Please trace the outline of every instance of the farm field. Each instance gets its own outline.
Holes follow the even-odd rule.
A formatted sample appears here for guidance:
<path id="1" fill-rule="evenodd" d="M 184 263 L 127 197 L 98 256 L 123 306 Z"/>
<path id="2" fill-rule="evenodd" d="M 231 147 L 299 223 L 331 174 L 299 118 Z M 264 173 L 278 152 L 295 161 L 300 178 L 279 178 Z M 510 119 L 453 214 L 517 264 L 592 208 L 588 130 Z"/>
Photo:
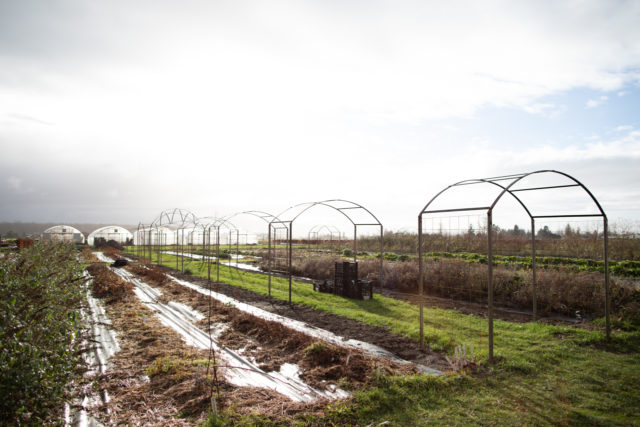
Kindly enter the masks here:
<path id="1" fill-rule="evenodd" d="M 425 314 L 426 348 L 418 344 L 418 308 L 412 303 L 375 294 L 373 300 L 354 300 L 314 291 L 310 282 L 293 281 L 292 304 L 288 304 L 288 279 L 274 276 L 269 298 L 266 275 L 220 265 L 220 284 L 207 281 L 207 265 L 198 259 L 185 259 L 184 273 L 175 269 L 177 257 L 164 253 L 161 265 L 133 262 L 120 270 L 104 264 L 120 257 L 117 250 L 107 248 L 103 254 L 84 249 L 85 264 L 93 280 L 89 285 L 93 297 L 100 300 L 105 314 L 99 324 L 111 328 L 118 344 L 109 351 L 94 349 L 95 354 L 109 354 L 99 362 L 100 370 L 79 377 L 83 364 L 77 361 L 79 370 L 69 378 L 63 400 L 49 400 L 49 407 L 60 408 L 48 416 L 60 417 L 66 400 L 71 418 L 83 414 L 106 425 L 127 424 L 162 425 L 608 425 L 637 425 L 640 421 L 640 327 L 615 318 L 612 341 L 606 341 L 602 318 L 582 322 L 528 321 L 527 317 L 499 313 L 495 325 L 495 364 L 487 361 L 487 322 L 481 306 L 466 313 L 461 302 L 428 299 Z M 76 274 L 82 272 L 73 250 L 66 249 L 64 261 L 57 261 L 57 271 L 64 271 L 62 263 L 67 261 Z M 25 258 L 42 250 L 39 244 L 22 253 Z M 6 260 L 1 260 L 3 271 L 18 274 Z M 441 371 L 443 375 L 424 374 L 421 366 Z M 297 321 L 308 325 L 307 332 L 293 328 Z M 47 266 L 43 253 L 34 262 Z M 459 356 L 463 344 L 467 357 Z M 211 396 L 217 411 L 213 417 Z"/>
<path id="2" fill-rule="evenodd" d="M 387 421 L 400 425 L 413 424 L 543 424 L 635 424 L 639 422 L 640 408 L 637 402 L 640 358 L 640 331 L 635 328 L 614 331 L 613 340 L 609 343 L 605 340 L 600 319 L 577 326 L 554 324 L 497 321 L 495 325 L 496 366 L 486 364 L 486 320 L 482 317 L 439 308 L 427 308 L 425 314 L 426 339 L 431 349 L 452 358 L 456 345 L 473 343 L 478 365 L 476 369 L 450 373 L 440 379 L 417 376 L 389 376 L 381 383 L 356 393 L 351 399 L 332 405 L 314 422 L 344 424 L 365 424 Z M 309 284 L 294 282 L 293 298 L 294 304 L 356 320 L 365 324 L 387 328 L 395 334 L 414 340 L 418 337 L 417 308 L 410 304 L 376 295 L 372 301 L 354 301 L 313 292 Z M 266 276 L 220 267 L 220 281 L 232 286 L 221 286 L 219 290 L 252 300 L 264 298 L 256 295 L 267 295 Z M 272 281 L 272 297 L 285 302 L 288 297 L 288 283 L 283 279 L 275 277 Z M 197 261 L 184 262 L 194 276 L 207 277 Z M 175 259 L 163 254 L 163 263 L 169 268 L 175 265 Z M 239 288 L 251 291 L 247 294 L 235 290 Z"/>

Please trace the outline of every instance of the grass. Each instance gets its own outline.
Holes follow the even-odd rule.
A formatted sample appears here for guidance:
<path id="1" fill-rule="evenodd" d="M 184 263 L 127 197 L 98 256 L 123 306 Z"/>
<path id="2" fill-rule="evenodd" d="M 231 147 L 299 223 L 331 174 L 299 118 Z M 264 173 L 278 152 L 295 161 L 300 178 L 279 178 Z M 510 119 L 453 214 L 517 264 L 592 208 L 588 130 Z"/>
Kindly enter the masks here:
<path id="1" fill-rule="evenodd" d="M 295 422 L 327 424 L 366 424 L 388 421 L 393 425 L 418 425 L 435 424 L 460 425 L 640 425 L 640 330 L 615 331 L 611 342 L 606 342 L 602 330 L 550 325 L 534 322 L 521 324 L 497 320 L 494 325 L 496 365 L 487 365 L 487 319 L 450 310 L 427 308 L 425 312 L 426 341 L 431 347 L 452 354 L 455 345 L 473 343 L 481 365 L 473 374 L 462 372 L 438 378 L 423 377 L 382 377 L 375 387 L 356 393 L 351 399 L 333 404 L 322 418 L 308 418 L 301 414 Z M 314 292 L 309 284 L 294 282 L 292 300 L 298 303 L 374 325 L 386 327 L 399 334 L 418 340 L 418 311 L 415 306 L 376 295 L 372 301 L 357 301 Z M 267 294 L 267 279 L 264 275 L 239 271 L 222 266 L 220 270 L 220 281 L 263 294 Z M 288 300 L 288 280 L 272 278 L 272 297 L 283 300 Z M 190 261 L 187 266 L 194 274 L 206 277 L 206 271 L 199 262 Z M 175 259 L 165 254 L 162 262 L 170 267 L 175 264 Z M 251 424 L 265 422 L 256 418 L 233 421 Z M 216 278 L 214 265 L 211 277 Z"/>

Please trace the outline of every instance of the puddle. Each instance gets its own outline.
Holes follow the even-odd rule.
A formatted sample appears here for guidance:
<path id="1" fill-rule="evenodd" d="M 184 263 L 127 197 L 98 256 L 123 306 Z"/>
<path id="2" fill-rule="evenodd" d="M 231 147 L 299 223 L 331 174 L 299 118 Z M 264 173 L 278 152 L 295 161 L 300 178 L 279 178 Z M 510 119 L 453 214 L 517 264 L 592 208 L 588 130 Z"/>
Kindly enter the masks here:
<path id="1" fill-rule="evenodd" d="M 305 323 L 300 321 L 288 318 L 239 301 L 220 293 L 206 289 L 187 281 L 181 280 L 170 275 L 168 275 L 172 280 L 181 285 L 213 298 L 225 304 L 230 304 L 242 311 L 263 319 L 280 323 L 295 330 L 315 338 L 321 339 L 340 347 L 358 349 L 372 356 L 389 358 L 400 364 L 407 364 L 411 363 L 388 351 L 378 346 L 358 340 L 350 339 L 346 339 L 331 332 Z M 444 374 L 440 371 L 423 365 L 415 364 L 421 371 L 428 374 L 439 375 Z"/>
<path id="2" fill-rule="evenodd" d="M 343 390 L 325 391 L 316 390 L 302 382 L 297 374 L 292 379 L 286 374 L 294 372 L 291 367 L 289 371 L 281 372 L 264 372 L 248 360 L 237 353 L 219 344 L 215 338 L 215 334 L 208 334 L 194 324 L 205 316 L 182 304 L 172 302 L 164 304 L 157 301 L 163 292 L 148 285 L 127 271 L 120 269 L 112 269 L 116 274 L 135 285 L 134 293 L 144 304 L 155 312 L 162 324 L 171 328 L 180 334 L 187 344 L 203 349 L 213 348 L 219 354 L 221 365 L 225 366 L 224 370 L 226 379 L 231 383 L 238 386 L 255 386 L 271 389 L 290 398 L 295 401 L 309 402 L 321 397 L 338 398 L 348 395 Z"/>
<path id="3" fill-rule="evenodd" d="M 89 350 L 82 355 L 90 368 L 85 375 L 89 377 L 106 373 L 109 366 L 108 359 L 120 350 L 116 333 L 109 327 L 111 323 L 100 300 L 91 296 L 89 281 L 86 291 L 86 298 L 88 305 L 88 310 L 82 312 L 83 319 L 90 328 L 91 332 L 91 338 Z M 102 425 L 92 417 L 87 414 L 87 408 L 94 406 L 104 405 L 109 402 L 109 396 L 106 390 L 93 391 L 91 386 L 86 391 L 79 405 L 80 409 L 72 409 L 69 404 L 65 404 L 65 425 L 83 427 L 94 426 Z M 112 261 L 106 257 L 103 257 L 107 262 Z"/>
<path id="4" fill-rule="evenodd" d="M 182 256 L 195 259 L 203 259 L 204 257 L 205 256 L 199 254 L 183 253 L 172 251 L 162 251 L 163 254 L 173 255 L 178 256 Z M 246 257 L 242 255 L 230 254 L 230 259 L 243 259 Z M 214 256 L 209 257 L 212 259 L 218 259 Z"/>

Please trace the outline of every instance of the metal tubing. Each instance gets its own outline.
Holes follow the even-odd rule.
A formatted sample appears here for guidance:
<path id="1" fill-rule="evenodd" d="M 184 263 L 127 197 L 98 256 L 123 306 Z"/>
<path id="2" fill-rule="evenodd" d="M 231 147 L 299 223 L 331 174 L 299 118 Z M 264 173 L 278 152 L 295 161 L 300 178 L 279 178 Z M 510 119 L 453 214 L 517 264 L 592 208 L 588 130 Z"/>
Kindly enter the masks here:
<path id="1" fill-rule="evenodd" d="M 604 229 L 604 258 L 605 280 L 605 309 L 606 331 L 606 335 L 607 341 L 611 339 L 610 312 L 611 301 L 610 282 L 609 264 L 608 249 L 608 220 L 605 215 L 603 219 Z"/>
<path id="2" fill-rule="evenodd" d="M 384 259 L 382 255 L 383 253 L 383 227 L 381 224 L 380 229 L 380 264 L 379 283 L 381 290 L 383 286 L 383 261 Z M 373 298 L 373 287 L 371 287 L 371 293 L 370 297 Z"/>
<path id="3" fill-rule="evenodd" d="M 492 212 L 490 209 L 487 213 L 487 221 L 488 229 L 487 233 L 488 239 L 488 316 L 489 362 L 493 363 L 494 360 L 493 355 L 493 287 L 493 259 L 492 236 Z"/>
<path id="4" fill-rule="evenodd" d="M 220 279 L 219 280 L 220 266 L 220 255 L 219 251 L 220 243 L 219 239 L 220 235 L 220 226 L 219 224 L 216 228 L 216 270 L 217 268 L 216 277 L 216 285 L 218 286 Z"/>
<path id="5" fill-rule="evenodd" d="M 354 224 L 354 234 L 353 253 L 354 263 L 358 262 L 357 261 L 357 226 L 358 225 Z"/>
<path id="6" fill-rule="evenodd" d="M 288 241 L 289 245 L 288 252 L 288 258 L 289 286 L 289 302 L 291 305 L 292 299 L 292 229 L 293 221 L 289 223 L 288 236 Z"/>
<path id="7" fill-rule="evenodd" d="M 206 254 L 207 264 L 208 280 L 208 284 L 210 288 L 211 276 L 211 250 L 210 246 L 211 242 L 211 238 L 210 234 L 211 232 L 211 228 L 208 228 L 207 232 L 207 247 Z M 204 233 L 203 235 L 203 243 L 204 241 Z M 203 254 L 204 256 L 204 251 Z"/>
<path id="8" fill-rule="evenodd" d="M 271 241 L 272 237 L 271 232 L 272 227 L 271 224 L 268 224 L 268 250 L 267 259 L 268 281 L 268 295 L 270 298 L 271 294 L 271 275 L 272 277 L 271 268 Z"/>
<path id="9" fill-rule="evenodd" d="M 532 245 L 532 288 L 533 320 L 536 321 L 537 319 L 537 296 L 536 265 L 536 253 L 535 230 L 535 219 L 531 217 L 531 223 Z"/>
<path id="10" fill-rule="evenodd" d="M 509 190 L 512 192 L 529 191 L 539 190 L 552 189 L 562 188 L 577 187 L 581 186 L 578 184 L 569 184 L 565 185 L 549 186 L 539 187 L 527 188 Z"/>
<path id="11" fill-rule="evenodd" d="M 419 270 L 419 294 L 420 298 L 419 315 L 419 338 L 420 346 L 423 346 L 423 284 L 424 280 L 423 275 L 423 268 L 422 245 L 422 213 L 418 217 L 418 248 Z M 382 257 L 382 253 L 381 251 L 381 259 Z"/>
<path id="12" fill-rule="evenodd" d="M 485 206 L 483 207 L 478 207 L 458 208 L 452 209 L 432 210 L 428 210 L 430 211 L 424 210 L 422 212 L 423 214 L 442 213 L 459 212 L 464 211 L 483 210 L 487 210 L 491 208 L 489 206 Z"/>
<path id="13" fill-rule="evenodd" d="M 536 218 L 569 218 L 588 217 L 601 217 L 604 215 L 602 214 L 574 214 L 572 215 L 534 215 L 531 217 Z"/>

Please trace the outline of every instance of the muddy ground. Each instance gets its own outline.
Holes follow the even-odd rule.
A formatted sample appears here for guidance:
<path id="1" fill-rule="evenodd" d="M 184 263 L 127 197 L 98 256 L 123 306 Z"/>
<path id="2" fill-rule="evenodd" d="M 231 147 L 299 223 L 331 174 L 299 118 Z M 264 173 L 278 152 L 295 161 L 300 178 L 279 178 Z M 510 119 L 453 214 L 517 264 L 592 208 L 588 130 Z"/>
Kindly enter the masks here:
<path id="1" fill-rule="evenodd" d="M 190 425 L 204 420 L 208 415 L 211 405 L 211 396 L 216 396 L 216 407 L 232 419 L 256 413 L 275 423 L 287 423 L 301 415 L 307 418 L 322 414 L 331 399 L 319 399 L 310 403 L 293 402 L 288 398 L 271 390 L 251 387 L 238 387 L 224 381 L 224 367 L 213 369 L 216 358 L 208 351 L 188 346 L 176 332 L 160 323 L 152 310 L 143 305 L 121 279 L 102 265 L 91 272 L 99 283 L 94 284 L 95 294 L 101 295 L 106 312 L 117 335 L 121 350 L 112 356 L 107 374 L 96 376 L 88 386 L 99 392 L 109 393 L 109 404 L 90 407 L 89 414 L 106 425 L 126 424 L 147 425 Z M 302 380 L 319 390 L 332 390 L 336 387 L 353 391 L 375 384 L 381 374 L 414 374 L 418 372 L 414 365 L 400 365 L 387 359 L 371 357 L 358 350 L 349 350 L 336 347 L 290 329 L 280 323 L 263 320 L 179 285 L 166 277 L 165 272 L 177 273 L 169 269 L 133 265 L 126 268 L 150 285 L 164 292 L 159 302 L 177 301 L 190 306 L 207 316 L 197 325 L 205 331 L 210 324 L 225 324 L 224 331 L 218 337 L 220 344 L 240 352 L 243 356 L 253 360 L 266 372 L 275 371 L 286 362 L 300 366 Z M 382 328 L 368 327 L 357 322 L 298 306 L 292 307 L 247 291 L 220 284 L 220 291 L 271 311 L 309 322 L 312 317 L 314 324 L 352 338 L 368 340 L 402 356 L 444 370 L 451 368 L 440 354 L 421 349 L 413 342 L 391 334 Z M 118 283 L 109 294 L 108 283 Z M 193 276 L 182 276 L 187 280 L 198 282 Z"/>
<path id="2" fill-rule="evenodd" d="M 443 353 L 422 347 L 416 342 L 410 339 L 393 333 L 386 328 L 368 325 L 358 321 L 318 310 L 298 304 L 293 304 L 240 288 L 222 283 L 216 284 L 209 284 L 207 279 L 183 274 L 176 270 L 165 267 L 160 267 L 164 271 L 180 279 L 192 282 L 206 288 L 211 285 L 213 290 L 267 311 L 300 321 L 330 331 L 347 339 L 354 339 L 377 345 L 389 351 L 406 360 L 444 371 L 449 370 L 450 366 L 446 360 Z"/>

